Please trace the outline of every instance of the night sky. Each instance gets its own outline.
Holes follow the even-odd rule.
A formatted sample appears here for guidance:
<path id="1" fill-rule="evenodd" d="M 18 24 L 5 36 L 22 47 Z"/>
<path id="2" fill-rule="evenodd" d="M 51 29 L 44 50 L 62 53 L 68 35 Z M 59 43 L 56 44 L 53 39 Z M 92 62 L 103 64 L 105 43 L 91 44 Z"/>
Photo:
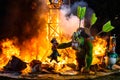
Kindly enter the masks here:
<path id="1" fill-rule="evenodd" d="M 41 8 L 42 11 L 42 5 L 41 1 L 35 0 L 0 0 L 0 39 L 9 38 L 14 37 L 12 36 L 16 36 L 18 37 L 20 41 L 24 41 L 26 39 L 30 38 L 38 33 L 38 31 L 37 31 L 39 27 L 37 21 L 38 23 L 38 19 L 35 17 L 38 9 Z M 89 7 L 93 9 L 96 14 L 98 18 L 97 22 L 92 26 L 93 30 L 96 29 L 99 31 L 102 29 L 103 24 L 110 20 L 112 24 L 115 28 L 112 32 L 111 30 L 111 35 L 116 34 L 117 38 L 117 48 L 116 50 L 119 54 L 120 52 L 120 37 L 119 39 L 120 35 L 120 7 L 119 9 L 120 1 L 118 0 L 83 0 L 87 2 Z M 79 0 L 71 0 L 71 4 L 72 4 L 77 1 L 81 1 Z M 41 23 L 42 25 L 44 21 L 44 18 Z"/>

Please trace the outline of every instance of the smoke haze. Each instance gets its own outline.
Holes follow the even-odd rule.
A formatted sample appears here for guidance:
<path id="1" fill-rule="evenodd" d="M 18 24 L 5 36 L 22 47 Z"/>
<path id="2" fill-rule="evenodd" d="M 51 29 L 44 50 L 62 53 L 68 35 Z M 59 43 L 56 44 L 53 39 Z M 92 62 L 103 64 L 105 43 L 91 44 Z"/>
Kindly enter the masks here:
<path id="1" fill-rule="evenodd" d="M 79 6 L 88 8 L 86 10 L 85 21 L 85 26 L 83 21 L 83 24 L 80 25 L 80 27 L 85 27 L 89 28 L 91 25 L 91 17 L 93 13 L 93 10 L 89 8 L 87 3 L 82 1 L 79 2 L 75 2 L 72 6 L 71 4 L 71 7 L 64 5 L 61 7 L 60 14 L 61 12 L 60 19 L 60 25 L 62 28 L 64 33 L 70 35 L 70 37 L 75 30 L 76 32 L 76 30 L 79 26 L 79 18 L 77 16 L 77 7 Z M 81 21 L 82 23 L 82 20 Z"/>
<path id="2" fill-rule="evenodd" d="M 16 37 L 21 41 L 23 41 L 37 35 L 40 32 L 37 30 L 42 29 L 43 29 L 44 24 L 45 26 L 46 21 L 43 17 L 43 12 L 45 13 L 47 11 L 46 8 L 45 0 L 0 0 L 0 39 Z"/>

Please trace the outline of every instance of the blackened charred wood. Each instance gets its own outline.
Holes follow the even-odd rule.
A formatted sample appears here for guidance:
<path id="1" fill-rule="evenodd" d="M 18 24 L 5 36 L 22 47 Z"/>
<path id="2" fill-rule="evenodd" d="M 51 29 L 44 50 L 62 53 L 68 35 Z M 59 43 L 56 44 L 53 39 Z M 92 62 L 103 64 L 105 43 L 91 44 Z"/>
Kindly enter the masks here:
<path id="1" fill-rule="evenodd" d="M 27 67 L 26 63 L 21 60 L 15 56 L 12 56 L 12 57 L 11 61 L 10 59 L 6 66 L 4 66 L 4 71 L 11 71 L 20 72 L 26 68 Z"/>

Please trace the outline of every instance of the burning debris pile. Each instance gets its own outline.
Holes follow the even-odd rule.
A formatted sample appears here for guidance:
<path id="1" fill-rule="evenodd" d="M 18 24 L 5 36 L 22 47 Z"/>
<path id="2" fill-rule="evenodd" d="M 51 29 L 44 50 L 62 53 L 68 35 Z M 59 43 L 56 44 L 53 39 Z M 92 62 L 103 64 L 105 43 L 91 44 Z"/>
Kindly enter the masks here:
<path id="1" fill-rule="evenodd" d="M 66 52 L 65 51 L 61 51 L 64 52 L 58 59 L 60 62 L 58 62 L 58 63 L 53 60 L 51 63 L 49 58 L 47 58 L 48 54 L 47 56 L 46 54 L 46 60 L 43 61 L 38 58 L 38 60 L 33 58 L 35 57 L 33 57 L 34 56 L 28 57 L 24 52 L 24 55 L 20 54 L 20 49 L 15 46 L 14 42 L 10 41 L 11 40 L 6 40 L 5 42 L 3 41 L 1 46 L 2 50 L 2 52 L 0 56 L 1 58 L 1 71 L 2 69 L 6 72 L 11 72 L 13 71 L 27 73 L 31 73 L 32 71 L 32 73 L 36 72 L 43 73 L 41 72 L 46 73 L 57 73 L 71 70 L 72 71 L 76 70 L 77 65 L 75 61 L 74 63 L 72 58 L 71 60 L 71 54 L 73 55 L 74 54 L 69 52 L 73 52 L 73 50 L 69 49 L 67 49 L 69 53 L 64 53 Z M 96 38 L 93 42 L 94 47 L 93 48 L 93 60 L 92 64 L 95 65 L 93 64 L 98 64 L 98 63 L 100 64 L 102 59 L 105 55 L 107 42 L 104 39 L 100 38 Z M 36 59 L 36 56 L 38 57 L 36 54 L 35 56 Z M 74 59 L 76 62 L 75 56 Z M 61 54 L 61 53 L 59 50 L 60 54 Z M 98 58 L 101 57 L 100 59 Z M 31 55 L 30 53 L 29 55 Z M 67 54 L 69 55 L 66 55 Z"/>

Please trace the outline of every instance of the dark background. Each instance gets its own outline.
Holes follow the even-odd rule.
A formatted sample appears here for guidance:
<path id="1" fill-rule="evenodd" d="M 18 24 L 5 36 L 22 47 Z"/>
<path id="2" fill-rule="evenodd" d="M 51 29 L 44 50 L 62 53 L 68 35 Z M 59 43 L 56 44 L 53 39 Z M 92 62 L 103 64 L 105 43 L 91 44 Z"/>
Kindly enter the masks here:
<path id="1" fill-rule="evenodd" d="M 42 2 L 37 0 L 0 0 L 0 40 L 6 38 L 10 38 L 16 35 L 21 42 L 25 40 L 26 39 L 30 38 L 38 33 L 38 31 L 37 31 L 39 27 L 37 24 L 37 20 L 38 21 L 35 17 L 35 15 L 37 11 L 38 7 L 42 5 Z M 97 22 L 91 27 L 94 29 L 98 29 L 96 30 L 101 31 L 103 24 L 105 24 L 109 19 L 111 22 L 111 24 L 116 28 L 110 32 L 111 35 L 116 34 L 117 38 L 117 43 L 116 52 L 119 53 L 120 53 L 120 30 L 119 32 L 120 28 L 120 10 L 119 5 L 120 7 L 120 1 L 118 0 L 83 0 L 87 2 L 89 7 L 93 9 L 96 14 L 97 18 L 98 16 Z M 79 0 L 71 0 L 71 4 L 72 4 L 77 1 L 81 1 Z M 43 24 L 43 22 L 40 23 Z M 42 6 L 41 9 L 42 11 Z M 43 19 L 42 21 L 44 21 Z M 33 27 L 34 26 L 36 27 Z"/>

